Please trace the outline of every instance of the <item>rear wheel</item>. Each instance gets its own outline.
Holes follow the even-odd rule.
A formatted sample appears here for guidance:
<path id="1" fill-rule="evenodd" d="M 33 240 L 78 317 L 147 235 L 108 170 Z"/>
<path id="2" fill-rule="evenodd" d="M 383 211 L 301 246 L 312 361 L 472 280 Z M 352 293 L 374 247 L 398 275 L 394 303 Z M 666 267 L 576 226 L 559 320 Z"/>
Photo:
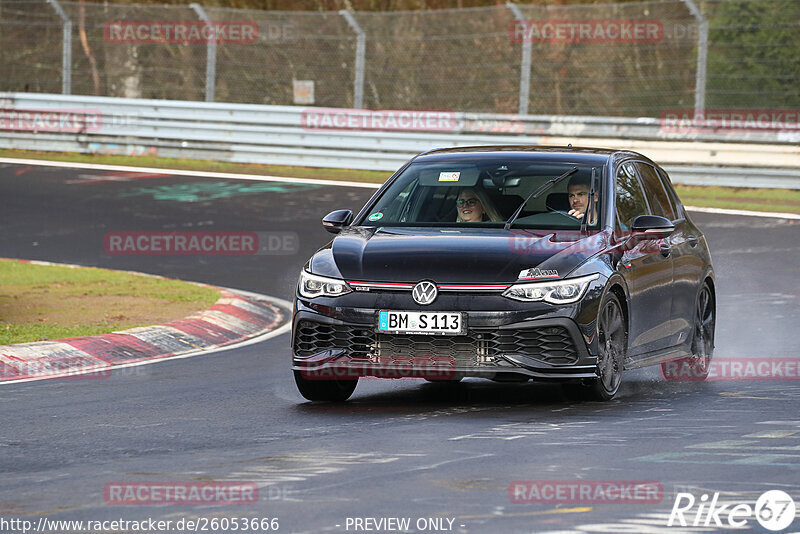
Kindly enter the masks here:
<path id="1" fill-rule="evenodd" d="M 617 393 L 621 384 L 627 340 L 624 316 L 618 298 L 609 291 L 602 301 L 597 322 L 598 350 L 598 378 L 591 381 L 588 393 L 593 398 L 600 400 L 611 400 Z"/>
<path id="2" fill-rule="evenodd" d="M 698 295 L 695 308 L 695 312 L 692 345 L 692 356 L 669 362 L 662 362 L 662 373 L 668 378 L 676 373 L 680 376 L 685 376 L 695 380 L 705 380 L 708 376 L 714 348 L 715 318 L 715 305 L 713 295 L 708 283 L 704 283 Z"/>
<path id="3" fill-rule="evenodd" d="M 294 376 L 297 387 L 302 396 L 308 400 L 315 401 L 344 402 L 351 396 L 356 387 L 358 382 L 358 378 L 345 380 L 311 380 L 304 377 L 302 371 L 294 370 Z"/>

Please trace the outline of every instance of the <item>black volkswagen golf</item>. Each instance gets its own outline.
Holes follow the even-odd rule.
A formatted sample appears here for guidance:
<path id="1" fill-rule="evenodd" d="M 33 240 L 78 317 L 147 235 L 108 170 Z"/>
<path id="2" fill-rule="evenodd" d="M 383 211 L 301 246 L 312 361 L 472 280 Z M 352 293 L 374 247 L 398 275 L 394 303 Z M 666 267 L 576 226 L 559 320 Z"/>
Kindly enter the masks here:
<path id="1" fill-rule="evenodd" d="M 557 379 L 570 393 L 608 401 L 618 393 L 623 370 L 675 360 L 691 366 L 694 377 L 707 375 L 714 344 L 715 304 L 714 274 L 705 237 L 688 217 L 663 168 L 636 152 L 595 149 L 494 146 L 435 150 L 418 155 L 396 172 L 355 216 L 350 210 L 333 211 L 321 221 L 336 238 L 313 255 L 301 271 L 294 305 L 292 337 L 294 378 L 301 395 L 312 401 L 343 401 L 350 397 L 360 377 L 400 378 L 457 381 L 465 377 L 482 377 L 501 382 Z"/>

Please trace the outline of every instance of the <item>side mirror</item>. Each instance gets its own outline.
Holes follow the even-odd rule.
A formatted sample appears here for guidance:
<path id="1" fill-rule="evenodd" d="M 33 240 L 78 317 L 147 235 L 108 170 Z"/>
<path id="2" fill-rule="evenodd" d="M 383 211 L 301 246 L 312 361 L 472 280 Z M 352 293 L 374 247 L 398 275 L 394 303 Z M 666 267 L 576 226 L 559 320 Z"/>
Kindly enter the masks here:
<path id="1" fill-rule="evenodd" d="M 328 232 L 336 234 L 340 232 L 342 228 L 350 223 L 353 218 L 353 212 L 350 210 L 336 210 L 325 216 L 322 220 L 322 225 Z"/>
<path id="2" fill-rule="evenodd" d="M 635 242 L 662 239 L 668 237 L 674 232 L 675 228 L 674 224 L 668 219 L 664 217 L 651 215 L 640 215 L 634 219 L 631 228 L 631 239 Z"/>

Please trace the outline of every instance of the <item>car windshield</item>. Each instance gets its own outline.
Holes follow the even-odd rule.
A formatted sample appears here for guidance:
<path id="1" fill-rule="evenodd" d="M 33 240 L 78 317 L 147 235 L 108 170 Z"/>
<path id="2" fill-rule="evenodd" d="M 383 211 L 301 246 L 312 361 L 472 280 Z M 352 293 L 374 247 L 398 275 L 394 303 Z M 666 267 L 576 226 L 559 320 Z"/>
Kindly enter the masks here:
<path id="1" fill-rule="evenodd" d="M 603 164 L 510 159 L 506 161 L 458 158 L 451 161 L 415 162 L 403 171 L 375 202 L 360 224 L 366 226 L 422 226 L 455 227 L 475 226 L 486 227 L 502 227 L 529 195 L 551 180 L 573 169 L 577 170 L 528 201 L 513 224 L 513 228 L 578 229 L 588 208 L 593 168 L 596 176 L 595 186 L 596 196 L 586 224 L 588 228 L 599 228 L 604 170 Z"/>

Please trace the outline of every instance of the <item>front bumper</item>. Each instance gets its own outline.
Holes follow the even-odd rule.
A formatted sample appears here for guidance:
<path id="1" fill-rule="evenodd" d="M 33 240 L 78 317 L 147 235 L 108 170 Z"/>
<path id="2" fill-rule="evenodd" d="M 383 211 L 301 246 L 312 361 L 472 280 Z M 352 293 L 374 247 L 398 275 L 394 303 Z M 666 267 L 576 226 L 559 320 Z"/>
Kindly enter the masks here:
<path id="1" fill-rule="evenodd" d="M 378 309 L 331 307 L 298 299 L 295 304 L 292 341 L 293 353 L 293 369 L 312 379 L 339 379 L 369 376 L 384 378 L 424 378 L 444 380 L 466 377 L 479 377 L 499 380 L 521 378 L 574 380 L 597 378 L 596 369 L 597 357 L 589 351 L 593 345 L 595 326 L 593 320 L 583 323 L 573 317 L 592 316 L 581 312 L 578 307 L 542 308 L 541 314 L 525 310 L 467 312 L 467 331 L 465 335 L 447 336 L 378 333 L 376 329 Z"/>

